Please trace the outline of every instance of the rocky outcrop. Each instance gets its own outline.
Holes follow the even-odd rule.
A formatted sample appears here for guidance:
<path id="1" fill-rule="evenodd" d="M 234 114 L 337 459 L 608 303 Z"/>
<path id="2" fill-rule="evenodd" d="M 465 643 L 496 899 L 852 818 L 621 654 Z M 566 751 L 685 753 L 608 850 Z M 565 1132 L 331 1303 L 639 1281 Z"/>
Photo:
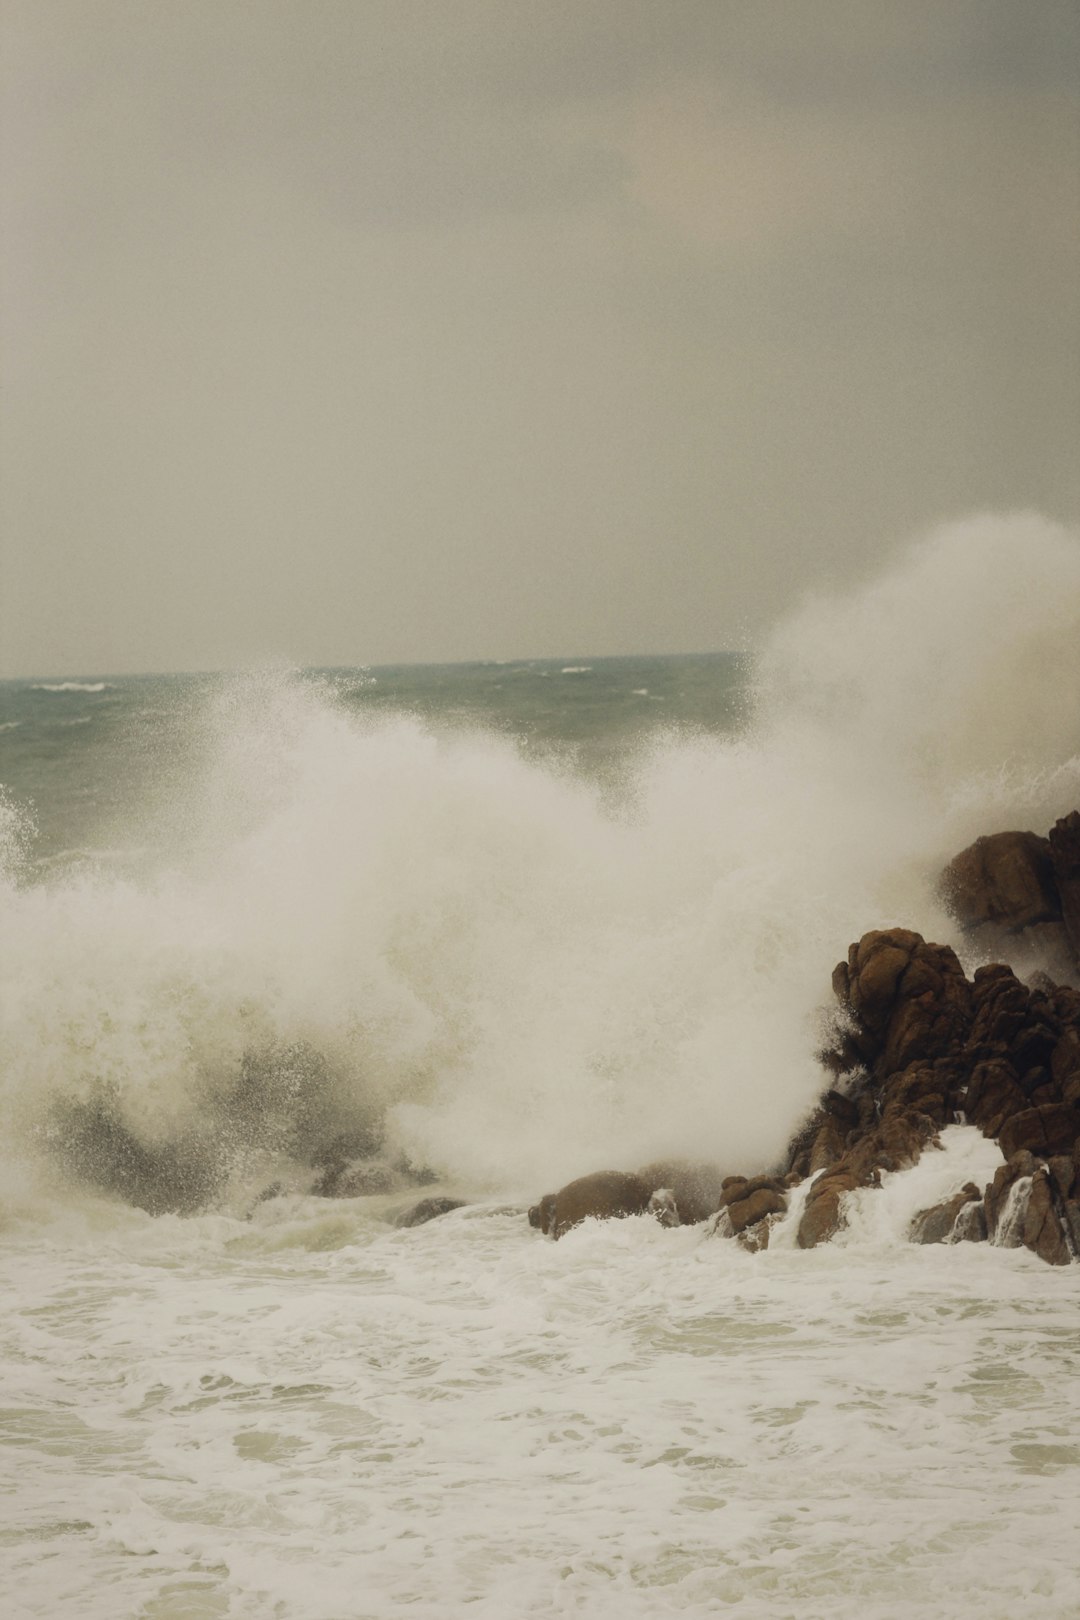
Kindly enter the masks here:
<path id="1" fill-rule="evenodd" d="M 619 1218 L 646 1212 L 655 1189 L 635 1174 L 618 1171 L 601 1171 L 579 1178 L 553 1194 L 546 1194 L 529 1211 L 529 1223 L 556 1240 L 588 1218 L 604 1219 Z"/>
<path id="2" fill-rule="evenodd" d="M 941 889 L 959 923 L 970 932 L 985 930 L 988 937 L 1000 938 L 1039 924 L 1061 921 L 1062 915 L 1049 839 L 1028 831 L 1007 832 L 981 837 L 952 860 L 942 872 Z"/>
<path id="3" fill-rule="evenodd" d="M 939 880 L 942 897 L 976 948 L 988 955 L 1043 968 L 1057 978 L 1075 980 L 1080 973 L 1080 811 L 1059 819 L 1046 838 L 1030 831 L 1005 831 L 981 837 L 951 860 Z"/>
<path id="4" fill-rule="evenodd" d="M 951 1239 L 986 1237 L 985 1220 L 981 1226 L 981 1231 L 968 1219 L 960 1223 L 960 1216 L 974 1204 L 982 1209 L 982 1194 L 974 1183 L 968 1182 L 962 1190 L 946 1200 L 916 1214 L 911 1223 L 909 1234 L 912 1242 L 923 1244 L 943 1243 Z M 960 1235 L 956 1235 L 960 1224 Z"/>
<path id="5" fill-rule="evenodd" d="M 1075 961 L 1080 962 L 1080 811 L 1074 811 L 1058 821 L 1050 831 L 1048 840 L 1063 923 Z"/>
<path id="6" fill-rule="evenodd" d="M 752 1248 L 767 1247 L 770 1232 L 788 1210 L 792 1187 L 803 1182 L 795 1240 L 800 1248 L 813 1248 L 843 1229 L 849 1194 L 914 1164 L 947 1124 L 968 1122 L 999 1143 L 1006 1161 L 983 1192 L 971 1183 L 913 1219 L 910 1236 L 919 1243 L 980 1241 L 1027 1247 L 1053 1265 L 1080 1258 L 1080 988 L 1037 971 L 1024 980 L 1006 960 L 986 963 L 968 978 L 955 951 L 906 928 L 889 928 L 863 934 L 832 974 L 839 1015 L 833 1040 L 820 1059 L 833 1080 L 771 1174 L 726 1177 L 718 1185 L 709 1167 L 648 1165 L 639 1177 L 618 1178 L 633 1191 L 608 1193 L 612 1173 L 584 1180 L 542 1200 L 529 1219 L 556 1235 L 590 1214 L 632 1213 L 645 1206 L 645 1187 L 669 1186 L 683 1222 L 717 1211 L 715 1230 Z M 1080 811 L 1059 820 L 1045 838 L 1033 832 L 1003 832 L 979 839 L 948 864 L 940 887 L 959 922 L 977 945 L 1055 952 L 1080 977 Z"/>
<path id="7" fill-rule="evenodd" d="M 588 1217 L 605 1219 L 650 1212 L 665 1226 L 700 1223 L 716 1213 L 721 1204 L 723 1183 L 719 1169 L 710 1163 L 678 1160 L 655 1161 L 636 1172 L 598 1172 L 574 1181 L 556 1193 L 544 1195 L 529 1211 L 530 1225 L 556 1238 Z"/>
<path id="8" fill-rule="evenodd" d="M 901 929 L 863 935 L 834 973 L 834 988 L 847 1019 L 827 1062 L 834 1075 L 852 1077 L 843 1109 L 827 1094 L 815 1119 L 816 1133 L 803 1132 L 792 1146 L 792 1165 L 806 1173 L 812 1167 L 829 1169 L 810 1188 L 798 1240 L 807 1247 L 832 1235 L 842 1221 L 844 1187 L 871 1185 L 878 1173 L 912 1163 L 944 1122 L 967 1121 L 999 1141 L 1007 1162 L 983 1198 L 983 1220 L 964 1210 L 973 1198 L 962 1195 L 916 1217 L 914 1235 L 923 1242 L 979 1237 L 983 1224 L 991 1242 L 1026 1246 L 1054 1264 L 1071 1258 L 1080 1221 L 1076 1170 L 1080 1162 L 1080 993 L 1045 980 L 1024 984 L 1006 963 L 985 965 L 967 980 L 953 951 Z M 1055 1181 L 1047 1165 L 1060 1160 Z"/>

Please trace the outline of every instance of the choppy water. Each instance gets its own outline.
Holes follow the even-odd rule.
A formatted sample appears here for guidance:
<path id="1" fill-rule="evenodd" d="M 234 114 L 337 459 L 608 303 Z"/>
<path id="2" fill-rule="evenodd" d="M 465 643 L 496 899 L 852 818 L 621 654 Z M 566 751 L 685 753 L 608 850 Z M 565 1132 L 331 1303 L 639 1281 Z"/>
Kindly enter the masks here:
<path id="1" fill-rule="evenodd" d="M 951 939 L 933 884 L 941 861 L 981 830 L 1048 823 L 1080 800 L 1080 544 L 1034 519 L 976 523 L 928 540 L 880 582 L 808 606 L 762 646 L 752 674 L 728 657 L 215 679 L 52 676 L 7 686 L 0 738 L 8 793 L 0 1014 L 0 1464 L 6 1473 L 0 1563 L 15 1615 L 309 1618 L 746 1615 L 762 1620 L 1067 1617 L 1080 1611 L 1080 1272 L 986 1246 L 914 1249 L 904 1239 L 915 1210 L 993 1169 L 997 1150 L 968 1129 L 855 1207 L 841 1242 L 802 1254 L 780 1226 L 767 1253 L 644 1219 L 582 1228 L 553 1245 L 527 1226 L 523 1204 L 579 1171 L 688 1150 L 745 1173 L 770 1162 L 821 1083 L 813 1058 L 832 965 L 866 927 L 899 922 Z M 392 1165 L 422 1166 L 471 1205 L 417 1230 L 388 1224 L 415 1191 L 328 1202 L 305 1192 L 325 1145 L 345 1135 Z"/>

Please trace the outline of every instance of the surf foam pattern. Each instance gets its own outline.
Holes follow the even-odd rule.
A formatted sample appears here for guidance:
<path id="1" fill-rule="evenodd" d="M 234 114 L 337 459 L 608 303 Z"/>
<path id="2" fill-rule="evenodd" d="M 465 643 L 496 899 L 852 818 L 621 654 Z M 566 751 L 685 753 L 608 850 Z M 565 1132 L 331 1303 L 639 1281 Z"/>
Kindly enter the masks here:
<path id="1" fill-rule="evenodd" d="M 1075 1613 L 1076 1325 L 1080 1269 L 1053 1270 L 1026 1253 L 968 1246 L 932 1250 L 880 1245 L 752 1255 L 696 1229 L 664 1230 L 647 1217 L 581 1226 L 555 1245 L 528 1230 L 521 1213 L 474 1207 L 405 1233 L 380 1228 L 362 1206 L 284 1200 L 260 1207 L 253 1221 L 130 1217 L 105 1246 L 67 1215 L 66 1264 L 58 1265 L 58 1231 L 4 1262 L 24 1309 L 9 1316 L 3 1431 L 13 1490 L 5 1560 L 26 1615 L 285 1615 L 291 1620 L 378 1620 L 401 1609 L 428 1620 L 457 1616 L 707 1617 L 739 1604 L 759 1620 L 893 1620 L 924 1613 L 965 1620 L 975 1613 L 1062 1620 Z"/>
<path id="2" fill-rule="evenodd" d="M 925 539 L 878 581 L 808 604 L 778 629 L 759 657 L 755 722 L 738 738 L 669 736 L 638 758 L 628 796 L 615 810 L 597 785 L 523 759 L 506 739 L 439 733 L 405 717 L 361 722 L 323 693 L 279 675 L 242 680 L 194 717 L 193 775 L 169 815 L 188 832 L 181 861 L 151 819 L 144 843 L 160 853 L 140 882 L 93 871 L 23 887 L 9 880 L 1 1023 L 4 1140 L 51 1145 L 76 1136 L 107 1168 L 143 1155 L 142 1181 L 173 1177 L 177 1206 L 218 1198 L 385 1116 L 389 1149 L 475 1187 L 541 1188 L 600 1165 L 629 1165 L 684 1150 L 745 1171 L 771 1162 L 822 1083 L 813 1056 L 832 965 L 867 927 L 901 923 L 947 941 L 953 930 L 932 889 L 941 862 L 979 832 L 1019 822 L 1043 827 L 1080 800 L 1080 544 L 1040 518 L 976 519 Z"/>

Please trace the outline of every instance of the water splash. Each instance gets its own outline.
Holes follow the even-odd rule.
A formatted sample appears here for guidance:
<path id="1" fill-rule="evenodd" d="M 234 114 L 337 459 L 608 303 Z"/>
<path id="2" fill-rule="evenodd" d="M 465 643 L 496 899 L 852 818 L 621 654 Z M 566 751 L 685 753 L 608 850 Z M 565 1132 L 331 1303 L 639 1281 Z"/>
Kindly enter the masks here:
<path id="1" fill-rule="evenodd" d="M 141 828 L 150 870 L 138 881 L 91 869 L 26 886 L 8 869 L 1 1025 L 4 1138 L 150 1207 L 188 1207 L 286 1164 L 316 1166 L 337 1144 L 378 1139 L 383 1152 L 481 1186 L 535 1190 L 586 1170 L 688 1152 L 746 1172 L 770 1163 L 821 1085 L 813 1055 L 832 965 L 867 927 L 902 923 L 946 941 L 954 932 L 933 891 L 939 865 L 975 834 L 1016 823 L 1042 828 L 1080 800 L 1080 544 L 1038 518 L 976 519 L 925 539 L 875 583 L 809 604 L 778 628 L 758 658 L 755 723 L 737 739 L 669 736 L 641 753 L 620 807 L 587 781 L 525 759 L 506 738 L 443 732 L 403 716 L 358 720 L 330 690 L 280 673 L 238 681 L 191 714 L 202 763 L 170 806 Z M 184 824 L 183 857 L 169 836 Z"/>

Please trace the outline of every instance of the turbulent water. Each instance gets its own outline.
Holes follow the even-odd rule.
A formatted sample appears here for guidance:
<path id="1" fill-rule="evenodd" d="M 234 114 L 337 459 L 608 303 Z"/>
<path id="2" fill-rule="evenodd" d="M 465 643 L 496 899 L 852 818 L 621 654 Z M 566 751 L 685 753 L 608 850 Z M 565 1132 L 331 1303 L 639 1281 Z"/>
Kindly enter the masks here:
<path id="1" fill-rule="evenodd" d="M 916 1249 L 904 1237 L 914 1211 L 993 1171 L 999 1151 L 963 1127 L 878 1194 L 858 1194 L 843 1238 L 812 1253 L 794 1247 L 794 1211 L 759 1256 L 695 1227 L 666 1231 L 647 1218 L 582 1227 L 553 1245 L 527 1226 L 523 1205 L 579 1172 L 688 1152 L 745 1173 L 770 1166 L 815 1096 L 831 966 L 866 928 L 899 923 L 960 946 L 933 886 L 942 862 L 980 831 L 1048 824 L 1080 802 L 1080 542 L 1039 519 L 976 520 L 922 540 L 884 577 L 806 604 L 748 658 L 728 655 L 141 679 L 61 672 L 0 687 L 4 801 L 0 1061 L 0 1427 L 7 1488 L 0 1557 L 16 1615 L 358 1619 L 388 1616 L 709 1616 L 733 1607 L 757 1620 L 1076 1615 L 1080 1442 L 1080 1272 L 986 1245 Z M 392 1217 L 429 1190 L 469 1200 L 427 1227 L 396 1229 Z M 369 1195 L 328 1201 L 311 1189 L 344 1159 L 369 1172 Z"/>

